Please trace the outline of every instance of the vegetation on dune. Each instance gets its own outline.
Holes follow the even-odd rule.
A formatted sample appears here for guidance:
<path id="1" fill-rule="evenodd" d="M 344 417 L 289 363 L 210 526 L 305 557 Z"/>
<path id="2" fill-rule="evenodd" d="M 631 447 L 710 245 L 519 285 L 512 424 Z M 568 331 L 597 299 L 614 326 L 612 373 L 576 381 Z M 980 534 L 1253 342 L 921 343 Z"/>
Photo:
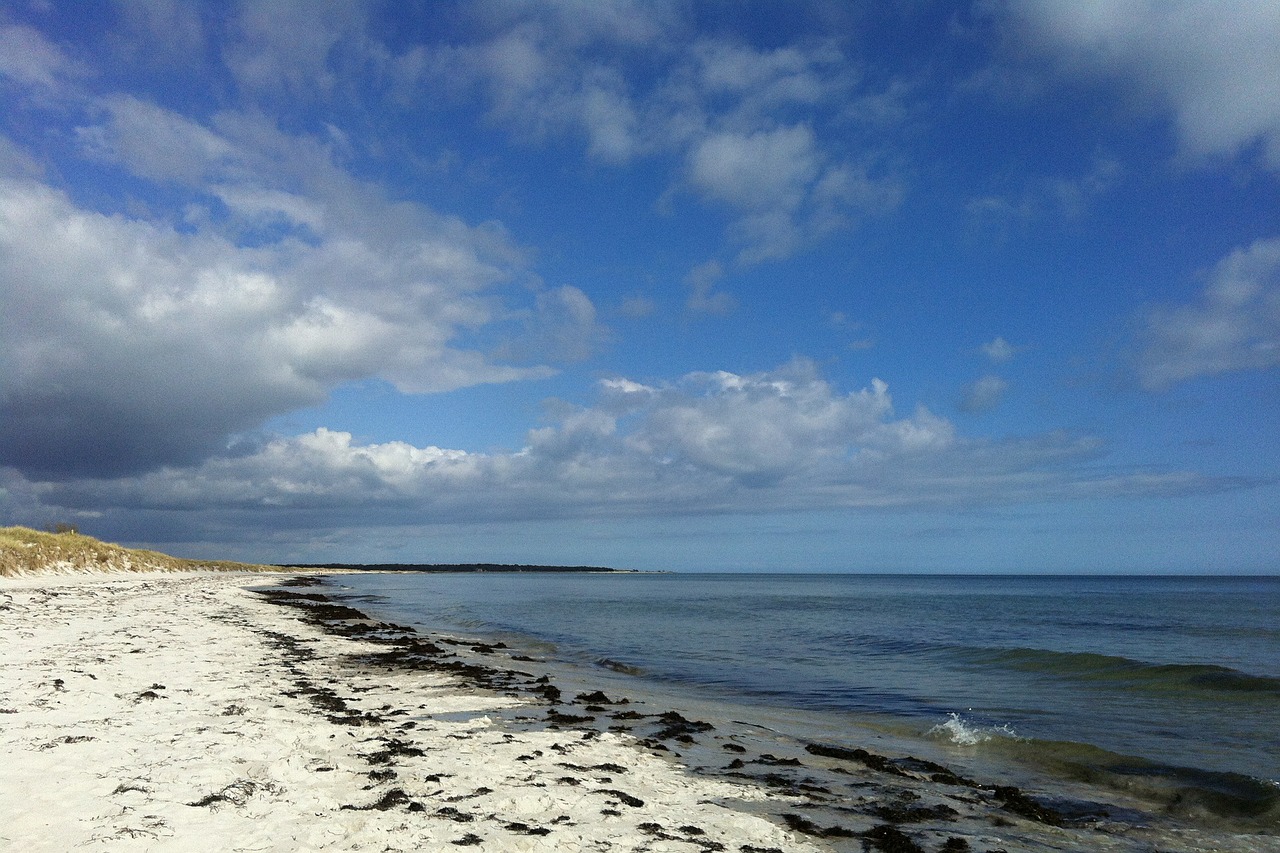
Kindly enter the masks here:
<path id="1" fill-rule="evenodd" d="M 0 528 L 0 578 L 51 573 L 65 574 L 99 572 L 170 572 L 203 570 L 222 571 L 279 571 L 279 568 L 223 561 L 208 561 L 183 559 L 152 551 L 126 548 L 84 535 L 65 525 L 60 525 L 57 532 L 44 532 L 22 527 Z"/>

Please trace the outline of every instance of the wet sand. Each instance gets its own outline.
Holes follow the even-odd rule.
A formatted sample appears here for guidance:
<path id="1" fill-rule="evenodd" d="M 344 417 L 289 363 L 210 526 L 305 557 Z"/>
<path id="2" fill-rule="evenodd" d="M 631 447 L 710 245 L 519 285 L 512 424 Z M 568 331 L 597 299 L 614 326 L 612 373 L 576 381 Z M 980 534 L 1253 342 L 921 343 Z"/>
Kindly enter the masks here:
<path id="1" fill-rule="evenodd" d="M 782 744 L 743 725 L 710 722 L 596 690 L 562 690 L 537 661 L 517 650 L 375 622 L 331 597 L 310 578 L 236 574 L 116 575 L 0 579 L 0 745 L 0 847 L 24 851 L 89 849 L 150 851 L 447 850 L 457 847 L 496 851 L 909 851 L 1152 850 L 1259 850 L 1280 850 L 1274 837 L 1171 831 L 1103 814 L 1070 814 L 1010 786 L 966 777 L 932 762 L 823 744 Z"/>

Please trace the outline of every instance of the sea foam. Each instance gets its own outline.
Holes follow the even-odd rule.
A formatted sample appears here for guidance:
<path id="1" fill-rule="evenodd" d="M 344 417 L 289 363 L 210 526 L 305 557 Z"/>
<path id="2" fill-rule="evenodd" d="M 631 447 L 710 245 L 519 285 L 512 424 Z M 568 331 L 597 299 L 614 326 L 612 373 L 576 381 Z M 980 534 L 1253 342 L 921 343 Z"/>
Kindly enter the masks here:
<path id="1" fill-rule="evenodd" d="M 934 726 L 926 732 L 926 736 L 964 746 L 972 746 L 998 738 L 1021 740 L 1022 738 L 1007 724 L 985 727 L 976 726 L 965 720 L 959 713 L 951 712 L 947 721 Z"/>

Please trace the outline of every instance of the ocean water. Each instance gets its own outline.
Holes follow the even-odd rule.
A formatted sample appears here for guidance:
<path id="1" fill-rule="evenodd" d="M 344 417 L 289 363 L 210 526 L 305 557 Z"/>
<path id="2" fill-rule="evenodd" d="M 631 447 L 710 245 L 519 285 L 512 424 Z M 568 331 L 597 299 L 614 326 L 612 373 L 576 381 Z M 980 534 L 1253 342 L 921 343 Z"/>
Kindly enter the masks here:
<path id="1" fill-rule="evenodd" d="M 819 739 L 857 747 L 871 732 L 902 747 L 1053 791 L 1054 785 L 1085 785 L 1160 802 L 1198 802 L 1203 813 L 1271 829 L 1280 827 L 1280 578 L 798 575 L 794 574 L 369 574 L 335 577 L 334 583 L 371 615 L 432 630 L 505 642 L 556 662 L 584 683 L 606 683 L 609 690 L 723 705 L 730 716 L 753 716 L 799 739 Z"/>

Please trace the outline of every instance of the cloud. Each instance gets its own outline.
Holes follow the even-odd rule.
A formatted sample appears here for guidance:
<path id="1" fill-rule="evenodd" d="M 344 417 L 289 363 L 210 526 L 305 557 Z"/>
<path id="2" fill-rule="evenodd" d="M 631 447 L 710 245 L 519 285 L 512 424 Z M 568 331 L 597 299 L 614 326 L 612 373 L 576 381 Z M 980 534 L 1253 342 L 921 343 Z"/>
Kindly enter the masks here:
<path id="1" fill-rule="evenodd" d="M 966 205 L 967 212 L 979 222 L 986 222 L 1001 228 L 1011 224 L 1025 225 L 1049 217 L 1070 221 L 1081 218 L 1096 201 L 1111 192 L 1123 176 L 1123 168 L 1117 159 L 1098 153 L 1087 171 L 1077 175 L 1038 176 L 1017 179 L 1021 187 L 1003 187 L 996 193 L 973 198 Z M 1011 180 L 1006 176 L 998 182 L 1007 185 Z"/>
<path id="2" fill-rule="evenodd" d="M 1246 0 L 1184 0 L 1178 3 L 1160 3 L 1149 0 L 1122 0 L 1105 3 L 1047 3 L 1030 0 L 1010 0 L 1000 5 L 1046 49 L 1061 58 L 1072 72 L 1089 75 L 1106 74 L 1121 77 L 1143 94 L 1156 97 L 1172 110 L 1183 152 L 1192 157 L 1236 155 L 1257 144 L 1271 168 L 1280 168 L 1280 80 L 1276 73 L 1274 57 L 1280 54 L 1280 5 Z"/>
<path id="3" fill-rule="evenodd" d="M 0 26 L 0 78 L 7 78 L 27 89 L 36 91 L 39 96 L 60 92 L 68 81 L 88 75 L 88 70 L 80 63 L 68 57 L 65 53 L 36 30 L 23 26 Z"/>
<path id="4" fill-rule="evenodd" d="M 687 309 L 695 313 L 716 314 L 721 315 L 730 313 L 736 306 L 736 301 L 730 293 L 714 290 L 716 283 L 722 279 L 725 274 L 722 263 L 713 259 L 695 266 L 686 276 L 686 282 L 692 290 L 686 302 Z"/>
<path id="5" fill-rule="evenodd" d="M 480 36 L 451 45 L 417 45 L 390 62 L 402 99 L 479 91 L 488 99 L 491 119 L 533 145 L 557 136 L 581 137 L 589 160 L 621 166 L 642 158 L 669 158 L 682 165 L 680 188 L 728 212 L 730 236 L 740 249 L 737 261 L 748 265 L 789 256 L 829 234 L 896 205 L 904 192 L 899 181 L 876 171 L 883 154 L 877 146 L 851 144 L 846 123 L 868 109 L 850 105 L 883 101 L 886 97 L 851 73 L 849 61 L 834 42 L 799 43 L 761 51 L 730 37 L 696 38 L 676 4 L 607 5 L 610 11 L 585 13 L 586 6 L 555 4 L 482 6 Z M 869 126 L 885 125 L 887 112 L 880 103 Z M 903 86 L 893 83 L 895 104 L 903 99 Z"/>
<path id="6" fill-rule="evenodd" d="M 524 333 L 499 349 L 497 354 L 502 360 L 513 361 L 547 360 L 559 363 L 580 362 L 595 354 L 610 337 L 609 331 L 598 323 L 596 308 L 584 292 L 572 285 L 537 293 L 534 308 L 523 315 Z"/>
<path id="7" fill-rule="evenodd" d="M 377 377 L 410 394 L 550 376 L 556 364 L 583 359 L 608 339 L 589 296 L 574 286 L 543 290 L 528 271 L 529 257 L 496 222 L 468 223 L 412 201 L 389 197 L 379 186 L 356 178 L 341 165 L 350 143 L 330 125 L 314 134 L 285 132 L 260 109 L 224 110 L 201 120 L 134 94 L 72 92 L 71 83 L 88 72 L 33 29 L 0 28 L 0 73 L 21 106 L 57 128 L 74 124 L 73 149 L 124 187 L 120 213 L 95 210 L 91 202 L 47 184 L 34 158 L 6 138 L 0 150 L 0 396 L 0 462 L 39 478 L 128 475 L 166 465 L 188 466 L 225 450 L 231 437 L 299 407 L 317 405 L 342 383 Z M 345 3 L 336 15 L 319 14 L 312 3 L 244 5 L 229 22 L 226 59 L 243 86 L 264 98 L 323 94 L 333 70 L 368 48 L 362 11 Z M 123 13 L 122 33 L 135 36 L 171 19 L 185 29 L 174 37 L 194 45 L 203 36 L 201 21 L 160 0 Z"/>
<path id="8" fill-rule="evenodd" d="M 334 73 L 338 49 L 344 40 L 361 41 L 365 25 L 363 5 L 333 0 L 274 0 L 270 4 L 241 0 L 233 24 L 239 31 L 238 38 L 229 41 L 224 51 L 224 60 L 246 95 L 265 97 L 288 97 L 310 99 L 330 94 L 337 85 L 338 75 Z"/>
<path id="9" fill-rule="evenodd" d="M 861 390 L 843 393 L 821 376 L 812 362 L 798 360 L 763 373 L 696 372 L 669 382 L 640 382 L 622 377 L 600 381 L 596 400 L 589 406 L 560 405 L 553 423 L 530 430 L 523 447 L 511 453 L 476 453 L 397 441 L 360 443 L 349 433 L 322 428 L 299 436 L 270 438 L 241 452 L 220 454 L 190 466 L 168 466 L 143 474 L 113 479 L 29 480 L 10 471 L 1 485 L 37 512 L 71 515 L 78 512 L 124 513 L 162 528 L 177 514 L 200 535 L 264 527 L 277 533 L 375 522 L 381 526 L 500 522 L 554 518 L 616 518 L 776 512 L 817 508 L 875 509 L 973 506 L 1133 495 L 1167 495 L 1242 487 L 1244 481 L 1212 480 L 1184 472 L 1123 471 L 1097 464 L 1106 451 L 1098 439 L 1056 433 L 994 441 L 962 438 L 950 422 L 921 408 L 905 418 L 895 413 L 887 385 L 877 380 Z"/>
<path id="10" fill-rule="evenodd" d="M 984 355 L 993 363 L 1005 363 L 1011 360 L 1016 352 L 1016 348 L 1010 344 L 1002 337 L 998 337 L 980 347 Z"/>
<path id="11" fill-rule="evenodd" d="M 779 208 L 794 210 L 803 200 L 805 189 L 818 175 L 819 163 L 813 131 L 804 124 L 745 133 L 724 132 L 706 136 L 690 153 L 690 177 L 695 186 L 710 196 L 748 210 L 765 210 Z"/>
<path id="12" fill-rule="evenodd" d="M 803 239 L 796 216 L 821 168 L 812 130 L 803 124 L 748 133 L 722 132 L 708 135 L 689 151 L 689 177 L 691 184 L 708 198 L 725 203 L 743 212 L 735 226 L 739 239 L 749 246 L 742 257 L 750 261 L 787 257 L 798 248 Z"/>
<path id="13" fill-rule="evenodd" d="M 1197 305 L 1160 306 L 1147 313 L 1141 335 L 1143 346 L 1138 367 L 1140 379 L 1148 389 L 1164 389 L 1176 383 L 1196 378 L 1243 370 L 1272 368 L 1280 364 L 1280 238 L 1271 238 L 1237 249 L 1217 264 Z"/>
<path id="14" fill-rule="evenodd" d="M 187 201 L 185 222 L 97 213 L 29 176 L 0 181 L 0 338 L 0 462 L 40 476 L 123 475 L 165 464 L 188 465 L 224 449 L 230 435 L 254 428 L 265 419 L 321 401 L 341 383 L 377 376 L 412 394 L 441 391 L 478 384 L 544 377 L 554 371 L 544 363 L 580 359 L 604 338 L 589 297 L 572 286 L 538 294 L 528 310 L 500 296 L 500 288 L 527 277 L 525 255 L 494 222 L 472 226 L 414 203 L 394 201 L 339 169 L 326 141 L 284 134 L 263 118 L 224 112 L 210 128 L 135 98 L 111 97 L 101 101 L 102 124 L 82 127 L 81 140 L 96 158 L 121 165 L 135 175 L 178 190 Z M 522 367 L 502 363 L 503 338 L 519 339 Z"/>
<path id="15" fill-rule="evenodd" d="M 115 0 L 115 7 L 121 19 L 123 33 L 127 39 L 120 46 L 130 62 L 159 62 L 176 67 L 190 63 L 193 56 L 200 56 L 205 48 L 205 34 L 198 5 L 182 0 Z"/>
<path id="16" fill-rule="evenodd" d="M 657 305 L 653 299 L 643 294 L 634 294 L 625 298 L 618 308 L 618 312 L 624 317 L 631 319 L 639 319 L 651 316 L 657 311 Z"/>
<path id="17" fill-rule="evenodd" d="M 999 376 L 993 375 L 986 375 L 965 387 L 959 407 L 962 411 L 972 413 L 979 413 L 992 410 L 999 405 L 1008 389 L 1008 382 Z"/>
<path id="18" fill-rule="evenodd" d="M 225 169 L 237 154 L 234 144 L 196 122 L 149 102 L 125 95 L 114 95 L 97 101 L 99 113 L 106 113 L 102 122 L 77 128 L 77 133 L 83 152 L 91 158 L 118 163 L 139 176 L 157 181 L 192 185 Z"/>

